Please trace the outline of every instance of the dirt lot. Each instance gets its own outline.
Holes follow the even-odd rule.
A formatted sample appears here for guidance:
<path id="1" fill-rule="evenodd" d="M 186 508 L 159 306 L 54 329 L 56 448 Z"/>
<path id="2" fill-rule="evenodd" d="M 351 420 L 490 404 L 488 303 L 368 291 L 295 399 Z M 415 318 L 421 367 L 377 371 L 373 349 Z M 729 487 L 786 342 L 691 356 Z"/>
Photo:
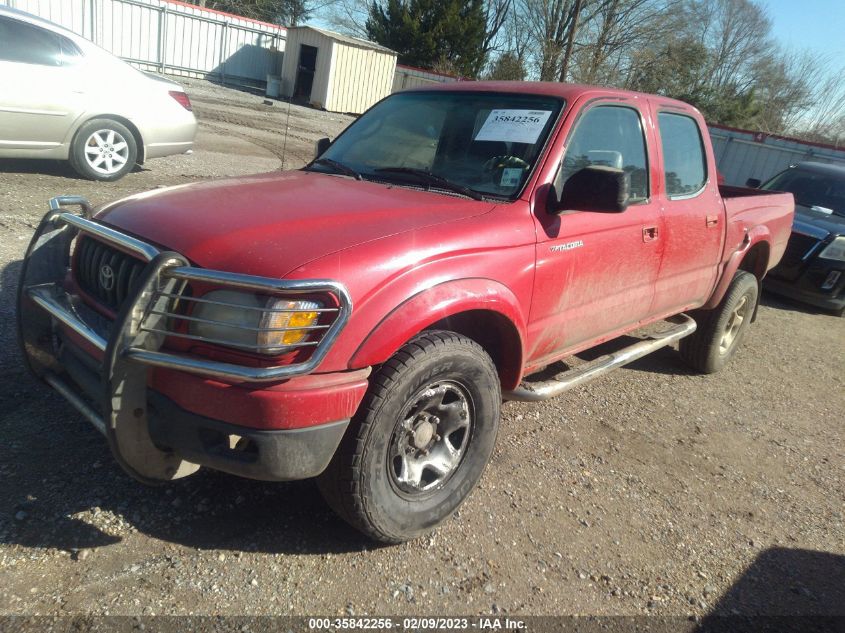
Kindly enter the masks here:
<path id="1" fill-rule="evenodd" d="M 79 181 L 65 164 L 0 161 L 0 265 L 3 269 L 0 338 L 0 614 L 650 614 L 703 616 L 709 613 L 845 614 L 845 562 L 843 413 L 845 409 L 845 320 L 767 298 L 743 349 L 726 371 L 710 377 L 691 374 L 670 348 L 545 405 L 505 403 L 497 450 L 480 487 L 452 520 L 429 537 L 398 547 L 379 548 L 359 537 L 330 513 L 311 482 L 267 485 L 206 471 L 165 488 L 147 489 L 126 477 L 113 462 L 103 439 L 69 406 L 23 372 L 14 340 L 14 289 L 24 248 L 51 195 L 77 192 L 98 203 L 146 189 L 214 177 L 264 171 L 301 165 L 310 155 L 316 138 L 342 130 L 349 118 L 293 106 L 286 150 L 282 150 L 287 105 L 261 106 L 261 98 L 199 82 L 189 82 L 201 126 L 194 155 L 154 160 L 115 185 Z"/>

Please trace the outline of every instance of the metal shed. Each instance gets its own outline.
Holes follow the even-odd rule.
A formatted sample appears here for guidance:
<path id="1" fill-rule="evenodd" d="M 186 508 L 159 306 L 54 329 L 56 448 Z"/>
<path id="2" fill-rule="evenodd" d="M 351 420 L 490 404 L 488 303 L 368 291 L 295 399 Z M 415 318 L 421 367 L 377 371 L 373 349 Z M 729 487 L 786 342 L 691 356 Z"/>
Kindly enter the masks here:
<path id="1" fill-rule="evenodd" d="M 391 92 L 396 64 L 396 52 L 374 43 L 309 26 L 288 28 L 286 50 L 282 66 L 281 79 L 283 95 L 330 111 L 350 113 L 361 113 Z"/>

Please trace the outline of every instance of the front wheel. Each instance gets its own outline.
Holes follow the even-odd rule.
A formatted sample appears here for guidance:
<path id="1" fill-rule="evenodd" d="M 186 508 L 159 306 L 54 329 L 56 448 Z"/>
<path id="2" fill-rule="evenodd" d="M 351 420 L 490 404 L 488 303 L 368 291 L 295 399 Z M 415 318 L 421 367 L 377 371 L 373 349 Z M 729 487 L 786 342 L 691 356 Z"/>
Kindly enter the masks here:
<path id="1" fill-rule="evenodd" d="M 411 539 L 430 531 L 450 516 L 467 497 L 478 482 L 492 453 L 498 428 L 501 397 L 499 380 L 492 360 L 476 342 L 457 334 L 443 331 L 427 331 L 406 344 L 375 375 L 357 416 L 328 468 L 318 479 L 318 485 L 328 504 L 350 524 L 377 541 L 395 543 Z"/>
<path id="2" fill-rule="evenodd" d="M 701 310 L 691 314 L 698 324 L 694 334 L 680 340 L 679 351 L 682 358 L 695 369 L 704 373 L 714 373 L 723 368 L 736 352 L 747 331 L 757 302 L 759 288 L 756 276 L 744 271 L 738 271 L 734 277 L 721 303 L 713 310 Z"/>

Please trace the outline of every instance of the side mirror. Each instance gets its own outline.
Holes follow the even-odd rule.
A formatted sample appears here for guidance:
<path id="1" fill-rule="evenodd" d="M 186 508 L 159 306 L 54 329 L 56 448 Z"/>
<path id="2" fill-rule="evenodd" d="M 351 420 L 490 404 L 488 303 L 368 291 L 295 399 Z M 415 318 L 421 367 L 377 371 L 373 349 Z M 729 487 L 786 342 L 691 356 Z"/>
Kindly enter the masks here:
<path id="1" fill-rule="evenodd" d="M 759 188 L 761 184 L 762 184 L 760 179 L 753 178 L 749 178 L 746 182 L 746 187 L 750 188 L 755 189 Z"/>
<path id="2" fill-rule="evenodd" d="M 326 137 L 319 139 L 316 143 L 316 157 L 320 156 L 328 149 L 331 144 L 331 138 Z"/>
<path id="3" fill-rule="evenodd" d="M 630 194 L 630 175 L 622 169 L 600 165 L 591 165 L 576 172 L 566 180 L 562 188 L 560 199 L 555 206 L 555 212 L 559 213 L 565 210 L 572 210 L 617 213 L 625 211 L 628 207 Z"/>

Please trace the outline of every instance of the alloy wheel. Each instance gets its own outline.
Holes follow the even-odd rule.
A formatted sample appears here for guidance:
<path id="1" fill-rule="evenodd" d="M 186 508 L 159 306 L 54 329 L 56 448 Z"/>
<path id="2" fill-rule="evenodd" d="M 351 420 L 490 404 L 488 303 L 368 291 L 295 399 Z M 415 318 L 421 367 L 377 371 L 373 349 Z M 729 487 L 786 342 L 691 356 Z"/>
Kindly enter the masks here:
<path id="1" fill-rule="evenodd" d="M 747 296 L 743 296 L 730 314 L 727 320 L 721 339 L 719 347 L 719 352 L 723 355 L 729 352 L 746 318 L 749 304 Z"/>
<path id="2" fill-rule="evenodd" d="M 391 439 L 388 457 L 388 469 L 391 480 L 395 487 L 406 495 L 420 495 L 442 487 L 459 467 L 472 433 L 473 419 L 469 396 L 463 387 L 453 381 L 442 381 L 430 385 L 418 392 L 407 407 Z"/>
<path id="3" fill-rule="evenodd" d="M 85 160 L 92 169 L 98 173 L 106 175 L 112 175 L 123 169 L 127 162 L 129 155 L 129 146 L 125 138 L 118 131 L 107 129 L 102 129 L 91 134 L 85 142 Z"/>

